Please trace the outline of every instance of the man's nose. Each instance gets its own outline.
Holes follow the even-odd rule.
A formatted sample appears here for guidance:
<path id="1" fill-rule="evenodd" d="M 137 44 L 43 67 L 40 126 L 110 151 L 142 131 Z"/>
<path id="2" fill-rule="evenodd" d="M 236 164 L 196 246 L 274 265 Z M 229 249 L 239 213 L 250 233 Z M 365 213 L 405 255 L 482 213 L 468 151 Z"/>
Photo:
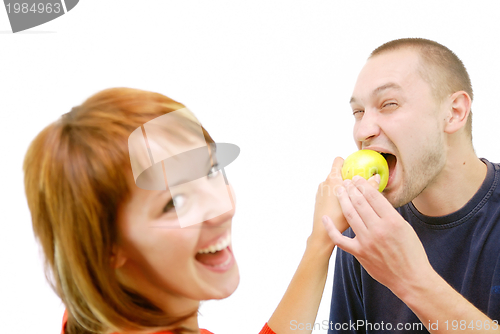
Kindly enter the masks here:
<path id="1" fill-rule="evenodd" d="M 365 110 L 361 119 L 361 120 L 357 121 L 354 127 L 354 139 L 363 145 L 363 143 L 371 140 L 375 138 L 380 135 L 381 130 L 379 125 L 379 121 L 377 113 L 373 111 Z"/>

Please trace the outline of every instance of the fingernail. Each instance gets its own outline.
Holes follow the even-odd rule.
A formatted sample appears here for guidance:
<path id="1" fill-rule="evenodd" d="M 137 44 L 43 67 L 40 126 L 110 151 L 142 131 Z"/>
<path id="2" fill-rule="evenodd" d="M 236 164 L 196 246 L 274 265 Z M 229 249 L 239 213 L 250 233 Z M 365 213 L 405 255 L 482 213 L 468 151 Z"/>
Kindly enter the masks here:
<path id="1" fill-rule="evenodd" d="M 350 184 L 351 184 L 352 181 L 349 179 L 347 179 L 343 181 L 344 186 L 346 187 Z"/>
<path id="2" fill-rule="evenodd" d="M 322 219 L 323 224 L 326 225 L 328 222 L 328 217 L 327 216 L 323 216 Z"/>
<path id="3" fill-rule="evenodd" d="M 355 175 L 352 179 L 353 182 L 357 182 L 358 180 L 362 179 L 362 177 L 358 175 Z"/>
<path id="4" fill-rule="evenodd" d="M 378 174 L 373 175 L 375 176 L 370 177 L 369 181 L 370 180 L 373 180 L 379 184 L 380 182 L 380 175 Z"/>

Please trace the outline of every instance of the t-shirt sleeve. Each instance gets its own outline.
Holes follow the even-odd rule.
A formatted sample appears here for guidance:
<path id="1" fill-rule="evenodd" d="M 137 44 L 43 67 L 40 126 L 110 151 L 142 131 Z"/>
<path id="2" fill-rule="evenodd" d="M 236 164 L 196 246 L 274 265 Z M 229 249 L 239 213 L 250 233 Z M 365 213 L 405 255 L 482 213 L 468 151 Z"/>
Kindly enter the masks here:
<path id="1" fill-rule="evenodd" d="M 62 326 L 61 334 L 65 334 L 65 329 L 67 321 L 67 311 L 66 309 L 63 315 Z"/>
<path id="2" fill-rule="evenodd" d="M 200 329 L 200 334 L 213 334 L 213 333 L 205 329 Z"/>
<path id="3" fill-rule="evenodd" d="M 268 325 L 267 323 L 266 323 L 259 333 L 260 334 L 276 334 Z"/>
<path id="4" fill-rule="evenodd" d="M 337 251 L 333 281 L 333 286 L 328 329 L 328 334 L 339 333 L 364 333 L 364 331 L 356 331 L 354 325 L 358 319 L 365 319 L 362 295 L 361 270 L 361 266 L 354 256 L 338 248 Z M 343 233 L 350 238 L 355 236 L 350 228 Z"/>
<path id="5" fill-rule="evenodd" d="M 494 271 L 491 290 L 488 302 L 488 307 L 485 313 L 493 320 L 500 323 L 500 254 L 497 259 Z"/>

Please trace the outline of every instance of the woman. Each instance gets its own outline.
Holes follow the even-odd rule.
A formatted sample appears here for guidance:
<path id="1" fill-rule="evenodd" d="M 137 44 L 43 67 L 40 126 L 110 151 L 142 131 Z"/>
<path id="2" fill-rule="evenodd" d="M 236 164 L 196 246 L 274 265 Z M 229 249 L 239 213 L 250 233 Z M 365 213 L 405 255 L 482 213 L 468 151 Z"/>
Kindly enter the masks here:
<path id="1" fill-rule="evenodd" d="M 197 314 L 201 300 L 226 298 L 234 292 L 239 282 L 238 269 L 231 250 L 230 236 L 234 205 L 233 195 L 221 168 L 217 164 L 214 141 L 185 106 L 160 94 L 127 88 L 115 88 L 99 92 L 43 130 L 31 143 L 24 161 L 25 189 L 33 223 L 34 233 L 44 249 L 46 278 L 66 306 L 62 333 L 199 333 Z M 337 159 L 327 180 L 321 184 L 317 196 L 313 228 L 304 256 L 282 301 L 261 333 L 291 333 L 290 322 L 314 323 L 327 274 L 328 262 L 334 246 L 322 226 L 321 217 L 328 214 L 342 232 L 347 226 L 332 191 L 341 181 L 338 171 L 343 161 Z"/>

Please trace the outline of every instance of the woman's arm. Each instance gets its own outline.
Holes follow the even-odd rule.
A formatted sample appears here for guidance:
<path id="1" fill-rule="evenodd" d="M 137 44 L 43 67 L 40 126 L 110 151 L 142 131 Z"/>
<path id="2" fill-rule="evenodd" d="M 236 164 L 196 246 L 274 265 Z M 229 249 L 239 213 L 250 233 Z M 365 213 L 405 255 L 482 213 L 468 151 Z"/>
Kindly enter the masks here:
<path id="1" fill-rule="evenodd" d="M 309 236 L 305 252 L 301 261 L 281 301 L 272 316 L 268 322 L 268 326 L 276 333 L 282 334 L 289 333 L 311 333 L 311 330 L 300 330 L 298 325 L 311 324 L 311 329 L 315 320 L 323 292 L 327 276 L 329 259 L 332 251 L 325 247 L 315 244 Z"/>
<path id="2" fill-rule="evenodd" d="M 268 326 L 276 333 L 282 334 L 291 333 L 312 333 L 311 329 L 299 329 L 297 324 L 311 324 L 312 329 L 322 296 L 327 276 L 329 260 L 335 245 L 333 243 L 322 223 L 322 217 L 326 214 L 334 222 L 339 231 L 347 230 L 348 224 L 343 215 L 336 193 L 336 187 L 342 185 L 341 169 L 344 159 L 337 157 L 334 162 L 331 170 L 326 180 L 320 184 L 317 191 L 312 233 L 307 240 L 307 246 L 301 261 L 281 301 L 268 322 Z M 377 178 L 372 178 L 369 183 L 378 189 Z"/>

